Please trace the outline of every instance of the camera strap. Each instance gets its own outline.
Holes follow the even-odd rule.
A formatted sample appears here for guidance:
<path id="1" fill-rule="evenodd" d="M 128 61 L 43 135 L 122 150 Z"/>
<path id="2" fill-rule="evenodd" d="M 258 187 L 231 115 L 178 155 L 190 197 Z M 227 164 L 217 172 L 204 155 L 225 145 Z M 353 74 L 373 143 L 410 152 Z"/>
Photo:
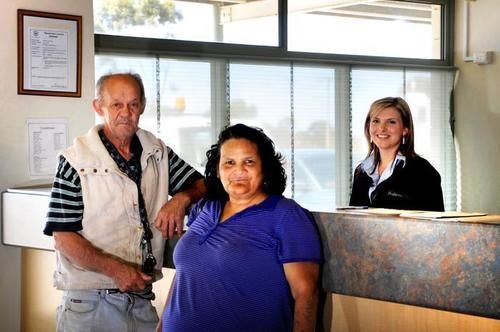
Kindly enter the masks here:
<path id="1" fill-rule="evenodd" d="M 143 234 L 141 244 L 143 251 L 143 256 L 142 271 L 147 274 L 152 275 L 156 264 L 156 260 L 153 254 L 151 240 L 153 236 L 149 223 L 143 195 L 140 187 L 142 174 L 140 158 L 143 150 L 137 135 L 134 135 L 131 144 L 131 150 L 132 154 L 130 160 L 125 160 L 111 142 L 105 135 L 103 130 L 101 129 L 98 134 L 111 157 L 116 163 L 119 169 L 124 173 L 136 184 L 138 195 L 138 200 L 140 220 L 143 227 Z"/>
<path id="2" fill-rule="evenodd" d="M 151 240 L 154 237 L 149 224 L 143 196 L 139 185 L 137 185 L 138 194 L 139 198 L 139 203 L 140 217 L 143 228 L 142 246 L 146 249 L 146 254 L 143 253 L 143 260 L 142 271 L 147 274 L 152 275 L 156 264 L 156 260 L 153 254 Z"/>

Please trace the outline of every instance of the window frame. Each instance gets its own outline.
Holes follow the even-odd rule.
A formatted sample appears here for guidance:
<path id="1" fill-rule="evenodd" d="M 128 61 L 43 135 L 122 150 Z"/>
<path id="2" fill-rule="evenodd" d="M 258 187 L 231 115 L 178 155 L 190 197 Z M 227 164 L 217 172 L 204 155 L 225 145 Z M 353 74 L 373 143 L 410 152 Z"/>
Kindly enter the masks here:
<path id="1" fill-rule="evenodd" d="M 182 40 L 135 37 L 100 34 L 94 34 L 95 40 L 95 53 L 115 53 L 195 56 L 220 57 L 296 61 L 311 61 L 340 63 L 358 65 L 363 64 L 374 65 L 422 67 L 430 68 L 437 67 L 450 67 L 454 66 L 453 57 L 454 0 L 393 0 L 395 1 L 441 5 L 441 59 L 422 59 L 372 56 L 301 52 L 287 50 L 287 14 L 287 0 L 278 0 L 279 46 L 262 46 L 213 42 L 188 41 Z"/>

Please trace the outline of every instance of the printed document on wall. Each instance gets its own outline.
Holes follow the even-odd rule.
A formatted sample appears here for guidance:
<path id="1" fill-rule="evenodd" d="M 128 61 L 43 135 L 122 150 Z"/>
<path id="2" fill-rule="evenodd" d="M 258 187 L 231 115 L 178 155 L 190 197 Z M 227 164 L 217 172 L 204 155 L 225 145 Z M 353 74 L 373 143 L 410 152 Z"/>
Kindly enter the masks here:
<path id="1" fill-rule="evenodd" d="M 54 176 L 56 168 L 58 162 L 57 157 L 58 153 L 67 147 L 67 123 L 66 119 L 57 119 L 38 118 L 34 119 L 27 119 L 26 126 L 28 153 L 28 172 L 31 178 L 50 177 Z"/>

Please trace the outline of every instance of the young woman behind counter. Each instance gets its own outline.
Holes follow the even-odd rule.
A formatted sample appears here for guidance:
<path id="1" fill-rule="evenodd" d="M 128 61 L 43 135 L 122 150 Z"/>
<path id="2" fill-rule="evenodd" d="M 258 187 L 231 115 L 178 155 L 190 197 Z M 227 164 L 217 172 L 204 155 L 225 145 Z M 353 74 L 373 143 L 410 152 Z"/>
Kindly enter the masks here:
<path id="1" fill-rule="evenodd" d="M 406 101 L 399 97 L 386 97 L 373 102 L 366 117 L 364 129 L 369 148 L 368 155 L 355 170 L 350 202 L 350 206 L 363 206 L 411 210 L 444 211 L 444 206 L 440 175 L 432 165 L 425 159 L 416 154 L 414 147 L 414 131 L 411 111 Z"/>

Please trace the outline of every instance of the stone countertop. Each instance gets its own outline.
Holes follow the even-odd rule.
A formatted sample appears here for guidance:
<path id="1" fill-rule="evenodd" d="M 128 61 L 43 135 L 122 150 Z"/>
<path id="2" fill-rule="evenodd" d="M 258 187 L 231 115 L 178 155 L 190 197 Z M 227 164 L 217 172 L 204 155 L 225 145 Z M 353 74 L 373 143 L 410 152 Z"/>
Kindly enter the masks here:
<path id="1" fill-rule="evenodd" d="M 500 319 L 500 248 L 500 216 L 484 216 L 471 217 L 470 222 L 462 222 L 468 217 L 458 218 L 427 219 L 400 217 L 401 211 L 382 211 L 376 215 L 360 211 L 341 210 L 334 213 L 313 213 L 322 238 L 324 257 L 322 283 L 325 291 L 341 294 L 375 299 L 495 318 Z"/>

